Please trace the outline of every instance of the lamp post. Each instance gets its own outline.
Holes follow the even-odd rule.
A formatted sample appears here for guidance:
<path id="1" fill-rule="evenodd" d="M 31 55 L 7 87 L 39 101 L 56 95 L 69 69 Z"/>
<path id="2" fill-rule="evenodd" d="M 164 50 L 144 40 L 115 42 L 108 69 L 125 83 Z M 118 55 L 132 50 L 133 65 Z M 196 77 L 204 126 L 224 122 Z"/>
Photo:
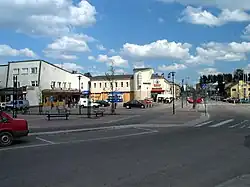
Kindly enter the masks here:
<path id="1" fill-rule="evenodd" d="M 186 77 L 186 86 L 185 90 L 186 96 L 186 107 L 188 104 L 187 100 L 188 94 L 188 89 L 187 91 L 188 87 L 188 81 L 189 77 Z"/>
<path id="2" fill-rule="evenodd" d="M 79 82 L 79 92 L 80 96 L 79 94 L 79 100 L 80 102 L 81 94 L 81 86 L 80 88 L 81 82 L 80 84 L 81 80 L 81 76 L 82 77 L 80 74 L 78 77 L 77 75 Z M 81 113 L 81 103 L 79 102 L 79 116 Z"/>
<path id="3" fill-rule="evenodd" d="M 168 74 L 168 78 L 171 78 L 172 76 L 172 81 L 173 85 L 172 88 L 173 92 L 172 90 L 173 98 L 173 116 L 175 113 L 175 72 L 171 72 Z"/>
<path id="4" fill-rule="evenodd" d="M 89 105 L 90 103 L 90 96 L 91 92 L 90 94 L 91 86 L 91 81 L 88 81 L 88 88 L 87 101 L 87 114 L 88 118 L 91 118 L 91 106 Z"/>
<path id="5" fill-rule="evenodd" d="M 182 79 L 182 87 L 181 91 L 182 101 L 182 105 L 181 105 L 183 109 L 184 101 L 184 79 Z"/>
<path id="6" fill-rule="evenodd" d="M 13 102 L 13 118 L 16 118 L 17 116 L 16 111 L 17 113 L 16 108 L 16 104 L 15 100 L 17 89 L 17 77 L 15 74 L 13 77 L 13 100 L 12 98 Z"/>

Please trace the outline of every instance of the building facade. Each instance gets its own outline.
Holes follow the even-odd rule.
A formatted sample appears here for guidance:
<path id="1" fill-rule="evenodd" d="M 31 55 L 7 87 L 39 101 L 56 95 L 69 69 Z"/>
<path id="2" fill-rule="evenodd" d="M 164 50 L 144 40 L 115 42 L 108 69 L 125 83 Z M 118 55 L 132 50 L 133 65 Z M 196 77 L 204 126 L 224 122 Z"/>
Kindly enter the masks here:
<path id="1" fill-rule="evenodd" d="M 43 103 L 45 105 L 49 105 L 58 103 L 65 104 L 66 100 L 72 102 L 73 102 L 77 99 L 79 99 L 81 91 L 88 90 L 88 82 L 90 79 L 81 74 L 75 72 L 71 72 L 57 66 L 48 62 L 41 60 L 31 60 L 29 61 L 19 61 L 9 62 L 8 65 L 0 67 L 0 71 L 1 81 L 5 84 L 0 84 L 5 88 L 0 91 L 1 97 L 1 101 L 9 101 L 13 99 L 13 94 L 7 91 L 13 88 L 13 76 L 17 76 L 17 87 L 23 90 L 22 93 L 18 93 L 18 98 L 26 99 L 29 100 L 31 106 L 39 105 L 39 103 Z"/>
<path id="2" fill-rule="evenodd" d="M 241 80 L 237 83 L 232 83 L 231 85 L 227 86 L 226 87 L 227 95 L 232 98 L 236 98 L 243 99 L 250 98 L 250 84 Z"/>
<path id="3" fill-rule="evenodd" d="M 156 98 L 158 94 L 172 94 L 172 83 L 165 79 L 164 75 L 160 75 L 154 74 L 154 70 L 151 68 L 138 68 L 133 70 L 133 75 L 115 75 L 111 78 L 106 76 L 97 76 L 91 78 L 91 98 L 94 100 L 106 100 L 109 96 L 112 91 L 112 87 L 111 84 L 113 84 L 113 90 L 116 94 L 120 94 L 124 103 L 133 99 L 142 100 L 148 98 Z M 180 95 L 180 86 L 175 83 L 175 98 Z"/>

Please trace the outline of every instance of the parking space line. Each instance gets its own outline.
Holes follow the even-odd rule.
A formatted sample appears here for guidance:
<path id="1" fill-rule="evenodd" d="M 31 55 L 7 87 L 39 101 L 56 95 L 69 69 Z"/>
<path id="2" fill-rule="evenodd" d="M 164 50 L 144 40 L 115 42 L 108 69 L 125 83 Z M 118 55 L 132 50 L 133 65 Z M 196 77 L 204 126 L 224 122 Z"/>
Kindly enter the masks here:
<path id="1" fill-rule="evenodd" d="M 112 136 L 97 138 L 85 139 L 81 140 L 77 140 L 62 142 L 54 142 L 53 144 L 49 143 L 39 144 L 23 146 L 16 147 L 12 147 L 4 148 L 0 149 L 0 152 L 3 151 L 13 150 L 29 148 L 42 147 L 56 145 L 70 144 L 88 142 L 98 141 L 107 140 L 111 140 L 123 138 L 137 136 L 143 135 L 157 133 L 154 131 L 155 132 L 151 131 L 153 132 L 146 131 L 148 132 L 133 133 L 122 135 Z"/>
<path id="2" fill-rule="evenodd" d="M 37 137 L 36 138 L 36 139 L 47 143 L 54 144 L 56 143 L 51 141 L 50 141 L 43 138 Z"/>

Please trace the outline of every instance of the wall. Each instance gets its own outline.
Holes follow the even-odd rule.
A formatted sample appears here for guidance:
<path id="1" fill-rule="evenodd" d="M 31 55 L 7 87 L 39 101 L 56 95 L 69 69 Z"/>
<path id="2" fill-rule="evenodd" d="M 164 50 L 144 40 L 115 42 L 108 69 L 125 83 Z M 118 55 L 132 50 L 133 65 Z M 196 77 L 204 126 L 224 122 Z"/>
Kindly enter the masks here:
<path id="1" fill-rule="evenodd" d="M 98 93 L 107 92 L 111 92 L 111 90 L 110 81 L 102 80 L 94 80 L 92 81 L 91 82 L 91 93 Z M 114 88 L 113 86 L 114 91 L 125 92 L 130 92 L 131 90 L 131 79 L 127 79 L 125 80 L 114 80 Z M 105 82 L 107 86 L 105 88 Z M 116 88 L 116 84 L 117 82 L 117 86 Z M 123 86 L 122 88 L 122 84 L 123 82 Z M 127 85 L 128 82 L 128 87 Z"/>
<path id="2" fill-rule="evenodd" d="M 83 89 L 80 90 L 88 90 L 88 84 L 89 78 L 86 77 L 80 74 L 73 74 L 70 72 L 53 65 L 45 62 L 42 62 L 41 66 L 40 85 L 41 89 L 51 89 L 51 86 L 52 82 L 55 82 L 55 88 L 61 88 L 64 89 L 64 83 L 66 83 L 66 87 L 65 89 L 79 90 L 79 81 L 78 76 L 81 75 L 80 88 L 83 82 Z M 57 83 L 61 83 L 61 86 L 59 87 L 59 84 Z"/>
<path id="3" fill-rule="evenodd" d="M 134 69 L 134 98 L 138 100 L 142 100 L 148 97 L 151 97 L 151 78 L 153 73 L 154 73 L 153 69 L 149 68 L 144 68 L 146 69 L 141 68 L 143 69 Z M 140 78 L 138 77 L 141 77 L 141 81 L 139 81 Z"/>
<path id="4" fill-rule="evenodd" d="M 0 88 L 2 88 L 6 87 L 6 81 L 7 77 L 8 65 L 0 65 Z"/>

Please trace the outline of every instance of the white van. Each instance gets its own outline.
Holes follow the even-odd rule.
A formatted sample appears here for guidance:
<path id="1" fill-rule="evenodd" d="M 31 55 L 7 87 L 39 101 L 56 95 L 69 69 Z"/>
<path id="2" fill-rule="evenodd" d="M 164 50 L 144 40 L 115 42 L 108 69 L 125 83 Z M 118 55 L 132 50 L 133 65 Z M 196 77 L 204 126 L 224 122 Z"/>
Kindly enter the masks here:
<path id="1" fill-rule="evenodd" d="M 87 106 L 97 108 L 101 105 L 99 103 L 95 103 L 92 99 L 84 98 L 80 98 L 79 102 L 78 103 L 79 106 L 84 107 L 89 107 Z"/>

